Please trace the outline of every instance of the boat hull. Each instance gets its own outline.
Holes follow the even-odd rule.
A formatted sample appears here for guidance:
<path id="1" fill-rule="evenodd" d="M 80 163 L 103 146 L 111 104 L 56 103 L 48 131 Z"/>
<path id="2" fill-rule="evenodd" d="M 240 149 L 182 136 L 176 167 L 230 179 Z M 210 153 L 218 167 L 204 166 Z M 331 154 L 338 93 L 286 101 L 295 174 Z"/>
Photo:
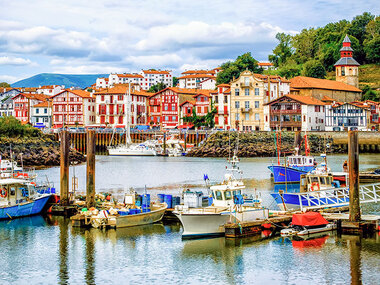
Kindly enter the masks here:
<path id="1" fill-rule="evenodd" d="M 6 207 L 1 207 L 0 210 L 0 220 L 10 219 L 22 217 L 35 215 L 40 214 L 43 209 L 50 198 L 51 195 L 44 195 L 44 196 L 37 198 L 30 202 L 20 204 L 12 206 Z"/>
<path id="2" fill-rule="evenodd" d="M 112 156 L 156 156 L 156 153 L 153 151 L 138 151 L 132 150 L 134 151 L 120 150 L 109 150 L 109 155 Z"/>
<path id="3" fill-rule="evenodd" d="M 223 236 L 225 232 L 224 229 L 224 224 L 230 219 L 230 215 L 222 215 L 221 213 L 209 214 L 201 214 L 179 213 L 174 213 L 178 218 L 181 222 L 183 229 L 182 238 L 195 238 L 215 236 Z"/>
<path id="4" fill-rule="evenodd" d="M 298 183 L 300 182 L 300 178 L 302 174 L 306 174 L 314 168 L 314 167 L 310 166 L 298 167 L 300 168 L 287 167 L 276 165 L 271 165 L 273 166 L 268 166 L 268 169 L 273 173 L 274 183 Z"/>
<path id="5" fill-rule="evenodd" d="M 337 228 L 335 224 L 328 224 L 325 226 L 319 227 L 317 228 L 305 229 L 301 231 L 293 231 L 290 229 L 286 229 L 281 231 L 281 236 L 291 236 L 295 235 L 300 236 L 305 236 L 319 233 L 324 232 L 336 230 L 336 228 Z"/>
<path id="6" fill-rule="evenodd" d="M 319 201 L 323 202 L 325 206 L 326 204 L 331 204 L 331 205 L 339 203 L 342 205 L 342 203 L 349 204 L 349 199 L 344 197 L 338 198 L 329 197 L 331 198 L 322 198 L 324 197 L 317 198 L 317 196 L 314 200 L 312 197 L 309 201 L 303 197 L 296 194 L 297 193 L 282 193 L 284 194 L 276 193 L 271 193 L 271 195 L 275 200 L 279 208 L 284 211 L 289 210 L 298 210 L 302 207 L 300 207 L 301 203 L 303 207 L 318 205 Z M 300 197 L 301 197 L 301 201 L 300 200 L 299 196 Z"/>
<path id="7" fill-rule="evenodd" d="M 138 214 L 123 216 L 116 217 L 116 228 L 129 227 L 143 225 L 150 224 L 161 221 L 163 217 L 167 207 L 166 206 L 149 212 Z"/>

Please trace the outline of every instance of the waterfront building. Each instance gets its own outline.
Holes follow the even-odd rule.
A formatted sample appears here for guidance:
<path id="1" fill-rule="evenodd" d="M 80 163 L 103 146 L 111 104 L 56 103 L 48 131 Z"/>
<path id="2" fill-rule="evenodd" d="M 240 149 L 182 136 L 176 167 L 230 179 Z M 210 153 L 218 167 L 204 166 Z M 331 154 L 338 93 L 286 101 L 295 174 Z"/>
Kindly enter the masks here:
<path id="1" fill-rule="evenodd" d="M 35 92 L 38 94 L 44 94 L 49 96 L 53 96 L 59 93 L 63 90 L 64 90 L 65 86 L 57 85 L 48 85 L 46 86 L 39 86 L 36 90 Z"/>
<path id="2" fill-rule="evenodd" d="M 13 115 L 19 120 L 20 120 L 22 124 L 26 124 L 32 122 L 30 121 L 31 117 L 31 109 L 34 105 L 38 104 L 47 100 L 48 96 L 47 96 L 43 94 L 33 94 L 19 93 L 14 97 L 12 98 L 13 102 L 14 110 Z"/>
<path id="3" fill-rule="evenodd" d="M 325 126 L 325 108 L 327 104 L 315 98 L 307 96 L 287 94 L 264 105 L 264 131 L 278 130 L 299 131 L 323 131 Z"/>
<path id="4" fill-rule="evenodd" d="M 171 71 L 164 70 L 160 71 L 162 70 L 148 69 L 150 70 L 143 70 L 139 73 L 144 77 L 141 87 L 142 89 L 149 90 L 151 86 L 156 85 L 159 83 L 163 83 L 167 87 L 172 87 L 173 85 L 173 80 L 172 76 Z"/>
<path id="5" fill-rule="evenodd" d="M 173 84 L 173 78 L 171 72 L 172 71 L 164 70 L 146 69 L 148 70 L 143 70 L 139 73 L 111 73 L 108 78 L 105 77 L 97 78 L 96 83 L 96 88 L 107 88 L 112 87 L 116 84 L 125 84 L 129 83 L 134 84 L 139 84 L 142 90 L 149 90 L 151 86 L 161 83 L 165 84 L 167 87 L 171 87 Z"/>
<path id="6" fill-rule="evenodd" d="M 370 108 L 368 104 L 360 102 L 354 102 L 346 103 L 336 102 L 331 105 L 326 105 L 325 124 L 325 131 L 333 131 L 356 130 L 367 130 L 370 118 Z"/>
<path id="7" fill-rule="evenodd" d="M 343 41 L 340 51 L 341 58 L 335 63 L 336 81 L 341 82 L 353 86 L 357 88 L 359 87 L 359 68 L 360 64 L 353 58 L 353 50 L 351 47 L 351 42 L 347 34 Z"/>
<path id="8" fill-rule="evenodd" d="M 31 108 L 31 123 L 33 126 L 40 127 L 40 128 L 45 127 L 50 128 L 52 125 L 52 103 L 50 100 L 46 100 L 46 101 L 39 103 L 35 105 Z"/>
<path id="9" fill-rule="evenodd" d="M 129 90 L 129 84 L 114 84 L 113 88 L 108 88 L 94 93 L 96 100 L 96 124 L 105 126 L 106 125 L 117 127 L 124 127 L 127 122 L 128 111 L 128 100 L 130 105 L 130 122 L 131 126 L 136 125 L 145 125 L 148 123 L 147 118 L 147 98 L 153 94 L 142 90 L 139 84 L 132 84 Z M 126 97 L 130 89 L 131 95 L 129 99 Z"/>
<path id="10" fill-rule="evenodd" d="M 259 69 L 260 68 L 264 69 L 262 70 L 267 70 L 274 69 L 274 65 L 272 63 L 268 62 L 258 62 Z"/>
<path id="11" fill-rule="evenodd" d="M 96 120 L 95 117 L 95 97 L 89 92 L 82 90 L 71 90 L 67 89 L 51 97 L 52 101 L 52 108 L 53 128 L 61 128 L 67 126 L 72 127 L 94 125 Z"/>
<path id="12" fill-rule="evenodd" d="M 229 84 L 220 84 L 216 87 L 218 88 L 214 91 L 212 93 L 211 91 L 212 101 L 217 110 L 217 114 L 215 116 L 215 128 L 229 129 L 231 125 L 230 124 L 231 94 L 231 89 Z"/>
<path id="13" fill-rule="evenodd" d="M 258 130 L 264 130 L 264 110 L 263 105 L 281 96 L 289 93 L 290 88 L 289 81 L 279 76 L 271 76 L 259 74 L 253 74 L 250 70 L 245 70 L 240 74 L 239 78 L 232 80 L 230 84 L 231 86 L 231 106 L 230 111 L 231 127 L 238 130 L 249 131 Z"/>
<path id="14" fill-rule="evenodd" d="M 370 100 L 366 100 L 368 101 L 364 101 L 370 106 L 370 124 L 372 129 L 379 129 L 380 121 L 380 102 L 375 102 Z"/>
<path id="15" fill-rule="evenodd" d="M 22 93 L 27 94 L 36 94 L 37 92 L 38 87 L 24 87 L 22 88 L 18 88 Z"/>
<path id="16" fill-rule="evenodd" d="M 302 76 L 298 76 L 290 79 L 290 93 L 295 95 L 299 95 L 313 97 L 317 99 L 322 100 L 326 96 L 331 98 L 336 101 L 345 102 L 350 102 L 360 100 L 362 91 L 356 87 L 342 82 L 331 80 L 314 78 Z"/>
<path id="17" fill-rule="evenodd" d="M 94 87 L 97 88 L 108 88 L 109 86 L 109 78 L 103 77 L 101 77 L 96 79 L 96 82 Z"/>
<path id="18" fill-rule="evenodd" d="M 22 92 L 18 89 L 14 88 L 0 88 L 0 117 L 12 116 L 14 115 L 13 100 L 12 98 Z"/>
<path id="19" fill-rule="evenodd" d="M 214 89 L 215 87 L 216 82 L 216 78 L 214 75 L 206 74 L 190 74 L 188 75 L 184 75 L 180 77 L 178 77 L 178 84 L 179 88 L 194 89 Z"/>
<path id="20" fill-rule="evenodd" d="M 149 123 L 154 126 L 160 126 L 167 129 L 178 127 L 182 121 L 181 118 L 181 107 L 186 100 L 193 106 L 199 107 L 199 114 L 204 114 L 205 108 L 210 102 L 209 98 L 211 90 L 204 90 L 190 89 L 175 87 L 168 87 L 156 93 L 149 98 Z M 196 100 L 199 100 L 198 104 Z"/>

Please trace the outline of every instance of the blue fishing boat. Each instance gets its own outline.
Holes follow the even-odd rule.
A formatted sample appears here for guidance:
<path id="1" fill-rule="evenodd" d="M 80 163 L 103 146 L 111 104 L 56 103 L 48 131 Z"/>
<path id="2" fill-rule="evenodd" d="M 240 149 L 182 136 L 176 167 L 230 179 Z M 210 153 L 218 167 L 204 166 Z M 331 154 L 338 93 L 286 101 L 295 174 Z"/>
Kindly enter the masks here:
<path id="1" fill-rule="evenodd" d="M 38 193 L 35 188 L 35 183 L 28 179 L 18 178 L 5 178 L 0 180 L 0 220 L 5 219 L 10 219 L 40 214 L 44 208 L 50 198 L 51 194 L 46 193 L 42 194 Z"/>

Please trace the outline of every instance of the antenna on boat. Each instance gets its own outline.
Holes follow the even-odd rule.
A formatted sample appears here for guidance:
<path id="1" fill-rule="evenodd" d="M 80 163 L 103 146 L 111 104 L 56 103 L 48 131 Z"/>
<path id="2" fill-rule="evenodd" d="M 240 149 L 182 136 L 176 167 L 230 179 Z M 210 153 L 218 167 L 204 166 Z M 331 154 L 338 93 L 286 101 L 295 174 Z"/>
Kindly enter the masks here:
<path id="1" fill-rule="evenodd" d="M 13 156 L 12 147 L 10 143 L 10 151 L 11 165 L 11 172 L 13 178 L 14 176 L 14 171 L 13 160 Z"/>

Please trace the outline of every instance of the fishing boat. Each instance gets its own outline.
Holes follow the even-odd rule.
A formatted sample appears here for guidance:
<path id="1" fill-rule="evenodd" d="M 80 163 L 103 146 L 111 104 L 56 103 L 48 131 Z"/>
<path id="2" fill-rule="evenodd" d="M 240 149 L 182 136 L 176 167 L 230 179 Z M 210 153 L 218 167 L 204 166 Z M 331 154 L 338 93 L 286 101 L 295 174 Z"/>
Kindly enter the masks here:
<path id="1" fill-rule="evenodd" d="M 199 208 L 192 208 L 181 206 L 176 206 L 174 213 L 181 222 L 183 229 L 182 238 L 195 238 L 211 236 L 219 236 L 224 235 L 224 225 L 228 222 L 245 222 L 254 221 L 258 219 L 264 219 L 268 218 L 269 210 L 258 205 L 254 206 L 244 205 L 244 199 L 241 191 L 246 188 L 241 178 L 239 180 L 236 176 L 237 173 L 241 173 L 237 165 L 238 160 L 235 154 L 231 161 L 232 167 L 228 169 L 224 181 L 220 184 L 209 187 L 212 194 L 213 202 L 211 206 Z"/>
<path id="2" fill-rule="evenodd" d="M 276 142 L 276 148 L 277 156 L 278 160 L 277 165 L 268 166 L 268 169 L 273 173 L 274 183 L 299 183 L 301 175 L 309 172 L 315 168 L 317 164 L 313 156 L 310 155 L 310 149 L 309 149 L 307 136 L 306 133 L 304 138 L 305 148 L 305 155 L 300 155 L 298 146 L 295 148 L 295 152 L 293 155 L 286 157 L 285 163 L 281 166 L 280 159 L 280 142 Z"/>
<path id="3" fill-rule="evenodd" d="M 110 156 L 156 156 L 158 151 L 153 147 L 151 143 L 132 143 L 130 132 L 130 117 L 131 111 L 130 113 L 131 108 L 130 93 L 131 93 L 130 88 L 130 83 L 129 85 L 127 97 L 127 111 L 126 136 L 126 143 L 121 145 L 113 146 L 108 146 L 108 152 Z M 115 131 L 114 130 L 112 137 L 112 142 Z"/>
<path id="4" fill-rule="evenodd" d="M 330 223 L 318 212 L 307 212 L 305 213 L 301 213 L 293 214 L 292 221 L 290 227 L 285 229 L 281 230 L 281 236 L 294 236 L 292 235 L 302 236 L 329 231 L 336 230 L 336 224 Z"/>
<path id="5" fill-rule="evenodd" d="M 15 218 L 40 214 L 43 209 L 50 198 L 51 194 L 40 194 L 35 191 L 35 183 L 28 179 L 18 178 L 14 178 L 6 178 L 0 179 L 0 219 L 11 219 Z"/>

